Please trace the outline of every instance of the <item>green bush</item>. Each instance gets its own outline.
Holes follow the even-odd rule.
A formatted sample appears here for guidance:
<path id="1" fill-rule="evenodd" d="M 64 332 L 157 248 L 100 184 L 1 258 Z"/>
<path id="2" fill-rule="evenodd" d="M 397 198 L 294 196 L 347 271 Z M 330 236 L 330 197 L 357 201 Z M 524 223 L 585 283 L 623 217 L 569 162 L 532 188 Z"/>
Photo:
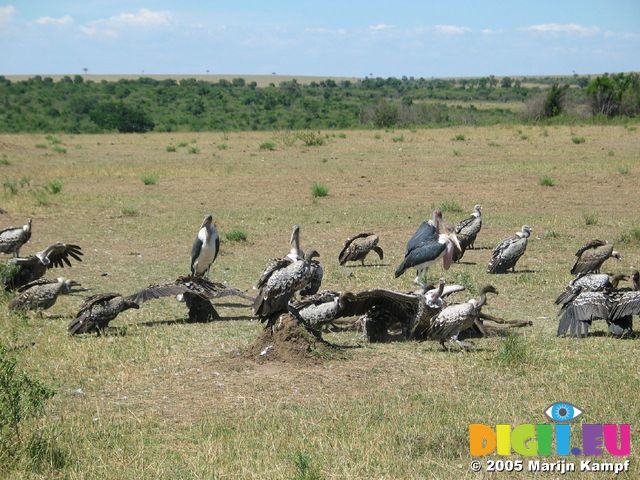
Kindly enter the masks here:
<path id="1" fill-rule="evenodd" d="M 320 132 L 310 131 L 304 131 L 298 133 L 298 138 L 303 142 L 305 146 L 320 146 L 325 144 L 325 139 Z"/>
<path id="2" fill-rule="evenodd" d="M 125 216 L 130 216 L 128 217 L 136 216 L 138 215 L 138 211 L 134 208 L 130 207 L 123 207 L 121 211 L 122 215 Z"/>
<path id="3" fill-rule="evenodd" d="M 539 178 L 539 185 L 551 187 L 556 185 L 556 181 L 551 177 L 547 175 L 544 175 Z"/>
<path id="4" fill-rule="evenodd" d="M 276 149 L 276 146 L 274 142 L 270 141 L 264 141 L 266 142 L 262 142 L 259 146 L 260 150 L 265 150 L 272 151 Z"/>
<path id="5" fill-rule="evenodd" d="M 22 431 L 26 420 L 38 417 L 43 413 L 47 400 L 54 395 L 54 391 L 35 378 L 17 369 L 17 363 L 5 346 L 0 345 L 0 455 L 1 463 L 15 461 L 17 455 L 27 446 L 24 442 L 29 437 Z"/>
<path id="6" fill-rule="evenodd" d="M 456 134 L 452 139 L 452 141 L 464 141 L 466 138 L 464 134 Z"/>
<path id="7" fill-rule="evenodd" d="M 581 136 L 573 136 L 572 138 L 572 142 L 575 144 L 581 144 L 586 142 L 585 138 Z"/>
<path id="8" fill-rule="evenodd" d="M 583 218 L 586 226 L 592 226 L 597 225 L 598 221 L 598 216 L 596 212 L 586 212 L 584 213 L 583 214 Z"/>
<path id="9" fill-rule="evenodd" d="M 235 241 L 233 242 L 242 241 L 246 241 L 247 239 L 247 234 L 245 231 L 241 230 L 233 230 L 225 233 L 225 238 L 229 241 Z"/>
<path id="10" fill-rule="evenodd" d="M 327 187 L 323 185 L 316 182 L 316 183 L 313 184 L 312 189 L 312 195 L 314 198 L 323 197 L 327 196 L 329 191 Z"/>
<path id="11" fill-rule="evenodd" d="M 440 204 L 439 208 L 443 213 L 447 212 L 452 213 L 459 213 L 463 212 L 463 208 L 455 201 L 453 200 L 445 200 Z"/>
<path id="12" fill-rule="evenodd" d="M 176 146 L 172 144 L 166 146 L 166 151 L 169 152 L 176 152 L 177 150 Z"/>
<path id="13" fill-rule="evenodd" d="M 99 104 L 90 112 L 90 117 L 92 121 L 100 127 L 107 130 L 117 130 L 122 133 L 145 132 L 154 129 L 154 123 L 144 110 L 141 107 L 128 105 L 123 102 L 106 101 Z"/>
<path id="14" fill-rule="evenodd" d="M 150 186 L 152 185 L 156 185 L 158 180 L 157 176 L 152 174 L 146 174 L 141 176 L 141 180 L 143 181 L 144 185 Z"/>
<path id="15" fill-rule="evenodd" d="M 200 148 L 194 145 L 188 148 L 188 153 L 191 154 L 199 154 L 200 152 Z"/>
<path id="16" fill-rule="evenodd" d="M 49 182 L 45 185 L 45 189 L 49 192 L 53 194 L 57 194 L 61 192 L 63 186 L 63 182 L 59 180 L 54 180 Z"/>

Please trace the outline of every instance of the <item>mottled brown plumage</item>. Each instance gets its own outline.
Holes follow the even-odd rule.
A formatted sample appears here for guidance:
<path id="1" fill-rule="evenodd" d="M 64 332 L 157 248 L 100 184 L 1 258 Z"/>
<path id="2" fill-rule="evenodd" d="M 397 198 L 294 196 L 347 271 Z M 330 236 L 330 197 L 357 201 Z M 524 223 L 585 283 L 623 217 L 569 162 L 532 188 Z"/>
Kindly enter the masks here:
<path id="1" fill-rule="evenodd" d="M 364 261 L 369 252 L 373 250 L 378 254 L 380 260 L 383 260 L 383 252 L 382 248 L 378 246 L 379 239 L 377 235 L 365 232 L 357 234 L 345 241 L 344 246 L 338 257 L 339 263 L 340 265 L 344 265 L 347 261 L 360 261 L 364 267 Z"/>
<path id="2" fill-rule="evenodd" d="M 72 286 L 80 286 L 78 282 L 61 277 L 54 280 L 41 279 L 30 283 L 22 287 L 19 294 L 8 304 L 9 308 L 15 310 L 46 310 L 54 305 L 59 295 L 62 295 L 84 290 L 72 290 Z"/>
<path id="3" fill-rule="evenodd" d="M 602 265 L 608 258 L 612 257 L 620 259 L 620 254 L 614 250 L 613 245 L 601 240 L 596 239 L 589 242 L 581 247 L 576 253 L 577 259 L 570 272 L 575 275 L 580 274 L 585 274 L 593 272 L 599 273 Z"/>

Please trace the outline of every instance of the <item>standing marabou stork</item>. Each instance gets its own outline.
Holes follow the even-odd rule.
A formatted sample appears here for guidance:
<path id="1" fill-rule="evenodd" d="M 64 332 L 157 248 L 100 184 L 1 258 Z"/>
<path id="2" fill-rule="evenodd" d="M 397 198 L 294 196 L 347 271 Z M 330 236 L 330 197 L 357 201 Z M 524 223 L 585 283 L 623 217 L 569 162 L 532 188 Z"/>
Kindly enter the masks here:
<path id="1" fill-rule="evenodd" d="M 473 298 L 464 303 L 450 305 L 445 308 L 432 320 L 430 328 L 427 333 L 427 337 L 434 340 L 439 340 L 442 346 L 446 351 L 445 341 L 452 340 L 462 349 L 467 350 L 469 346 L 457 339 L 460 332 L 472 327 L 474 323 L 478 318 L 481 309 L 486 303 L 487 298 L 485 294 L 490 293 L 498 294 L 497 290 L 493 286 L 489 285 L 482 288 L 479 299 Z"/>
<path id="2" fill-rule="evenodd" d="M 32 219 L 28 218 L 26 224 L 21 227 L 10 227 L 0 231 L 0 253 L 12 254 L 16 257 L 19 257 L 19 251 L 22 246 L 29 241 L 32 231 Z"/>
<path id="3" fill-rule="evenodd" d="M 59 243 L 55 243 L 34 255 L 27 257 L 16 257 L 11 259 L 7 262 L 10 267 L 10 273 L 1 279 L 6 290 L 13 290 L 36 280 L 42 277 L 46 273 L 47 269 L 58 267 L 64 268 L 65 264 L 71 266 L 70 257 L 81 263 L 83 253 L 78 245 Z"/>
<path id="4" fill-rule="evenodd" d="M 92 296 L 86 299 L 80 308 L 74 319 L 68 324 L 68 335 L 74 335 L 95 332 L 99 333 L 108 327 L 109 322 L 116 318 L 122 312 L 132 308 L 139 309 L 139 305 L 135 301 L 128 299 L 117 293 L 104 293 Z"/>
<path id="5" fill-rule="evenodd" d="M 207 215 L 204 219 L 196 237 L 193 243 L 191 254 L 191 271 L 193 276 L 202 276 L 208 273 L 211 266 L 217 256 L 219 251 L 220 241 L 218 233 L 214 224 L 212 215 Z"/>
<path id="6" fill-rule="evenodd" d="M 59 295 L 64 295 L 77 292 L 86 291 L 86 289 L 71 289 L 75 286 L 81 286 L 78 282 L 60 277 L 54 280 L 41 279 L 31 282 L 23 286 L 19 289 L 19 293 L 8 305 L 9 308 L 15 310 L 46 310 L 54 305 Z"/>
<path id="7" fill-rule="evenodd" d="M 599 273 L 601 265 L 609 258 L 613 257 L 619 260 L 621 258 L 619 253 L 613 249 L 613 245 L 598 239 L 589 242 L 581 247 L 576 253 L 577 259 L 570 272 L 575 275 L 580 274 L 585 274 L 593 272 Z"/>
<path id="8" fill-rule="evenodd" d="M 395 277 L 397 278 L 410 268 L 416 268 L 416 277 L 414 281 L 417 285 L 422 285 L 421 279 L 428 267 L 442 257 L 444 269 L 448 270 L 451 265 L 454 248 L 460 248 L 456 235 L 451 227 L 447 227 L 445 234 L 440 234 L 440 224 L 442 217 L 442 213 L 438 210 L 434 210 L 432 222 L 423 222 L 407 244 L 404 258 L 402 262 L 395 271 Z"/>
<path id="9" fill-rule="evenodd" d="M 480 204 L 476 204 L 472 213 L 471 216 L 461 221 L 454 229 L 460 244 L 460 250 L 456 249 L 454 253 L 453 260 L 457 262 L 462 259 L 466 249 L 473 249 L 476 238 L 482 227 L 481 206 Z"/>
<path id="10" fill-rule="evenodd" d="M 344 265 L 347 261 L 361 261 L 363 267 L 364 265 L 364 261 L 369 252 L 372 250 L 376 252 L 381 260 L 383 260 L 383 250 L 378 245 L 379 237 L 371 233 L 360 233 L 344 241 L 344 246 L 338 257 L 339 263 L 340 265 Z"/>
<path id="11" fill-rule="evenodd" d="M 498 273 L 505 273 L 511 268 L 515 273 L 515 266 L 519 259 L 526 251 L 528 239 L 533 229 L 527 225 L 523 225 L 521 231 L 517 233 L 513 236 L 503 240 L 496 246 L 493 252 L 487 268 L 487 273 L 497 274 Z"/>

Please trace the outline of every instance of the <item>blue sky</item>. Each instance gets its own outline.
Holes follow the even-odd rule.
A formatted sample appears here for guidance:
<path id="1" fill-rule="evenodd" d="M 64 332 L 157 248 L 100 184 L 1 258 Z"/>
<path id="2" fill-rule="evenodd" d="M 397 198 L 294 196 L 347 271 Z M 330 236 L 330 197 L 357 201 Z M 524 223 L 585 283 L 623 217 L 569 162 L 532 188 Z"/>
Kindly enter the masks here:
<path id="1" fill-rule="evenodd" d="M 83 68 L 94 74 L 174 73 L 179 74 L 282 74 L 344 76 L 422 76 L 427 77 L 593 73 L 640 70 L 640 0 L 526 1 L 378 1 L 283 1 L 203 1 L 39 0 L 0 2 L 0 74 L 42 74 L 81 73 Z"/>

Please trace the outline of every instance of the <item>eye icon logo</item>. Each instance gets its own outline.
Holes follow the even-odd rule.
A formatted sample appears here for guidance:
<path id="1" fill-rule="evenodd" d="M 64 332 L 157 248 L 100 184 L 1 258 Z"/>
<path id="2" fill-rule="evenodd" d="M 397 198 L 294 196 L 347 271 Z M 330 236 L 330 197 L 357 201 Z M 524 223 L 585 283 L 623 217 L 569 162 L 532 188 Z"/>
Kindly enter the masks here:
<path id="1" fill-rule="evenodd" d="M 546 416 L 550 419 L 555 422 L 565 422 L 572 421 L 583 413 L 580 409 L 573 405 L 567 402 L 556 402 L 548 407 L 544 412 Z"/>

